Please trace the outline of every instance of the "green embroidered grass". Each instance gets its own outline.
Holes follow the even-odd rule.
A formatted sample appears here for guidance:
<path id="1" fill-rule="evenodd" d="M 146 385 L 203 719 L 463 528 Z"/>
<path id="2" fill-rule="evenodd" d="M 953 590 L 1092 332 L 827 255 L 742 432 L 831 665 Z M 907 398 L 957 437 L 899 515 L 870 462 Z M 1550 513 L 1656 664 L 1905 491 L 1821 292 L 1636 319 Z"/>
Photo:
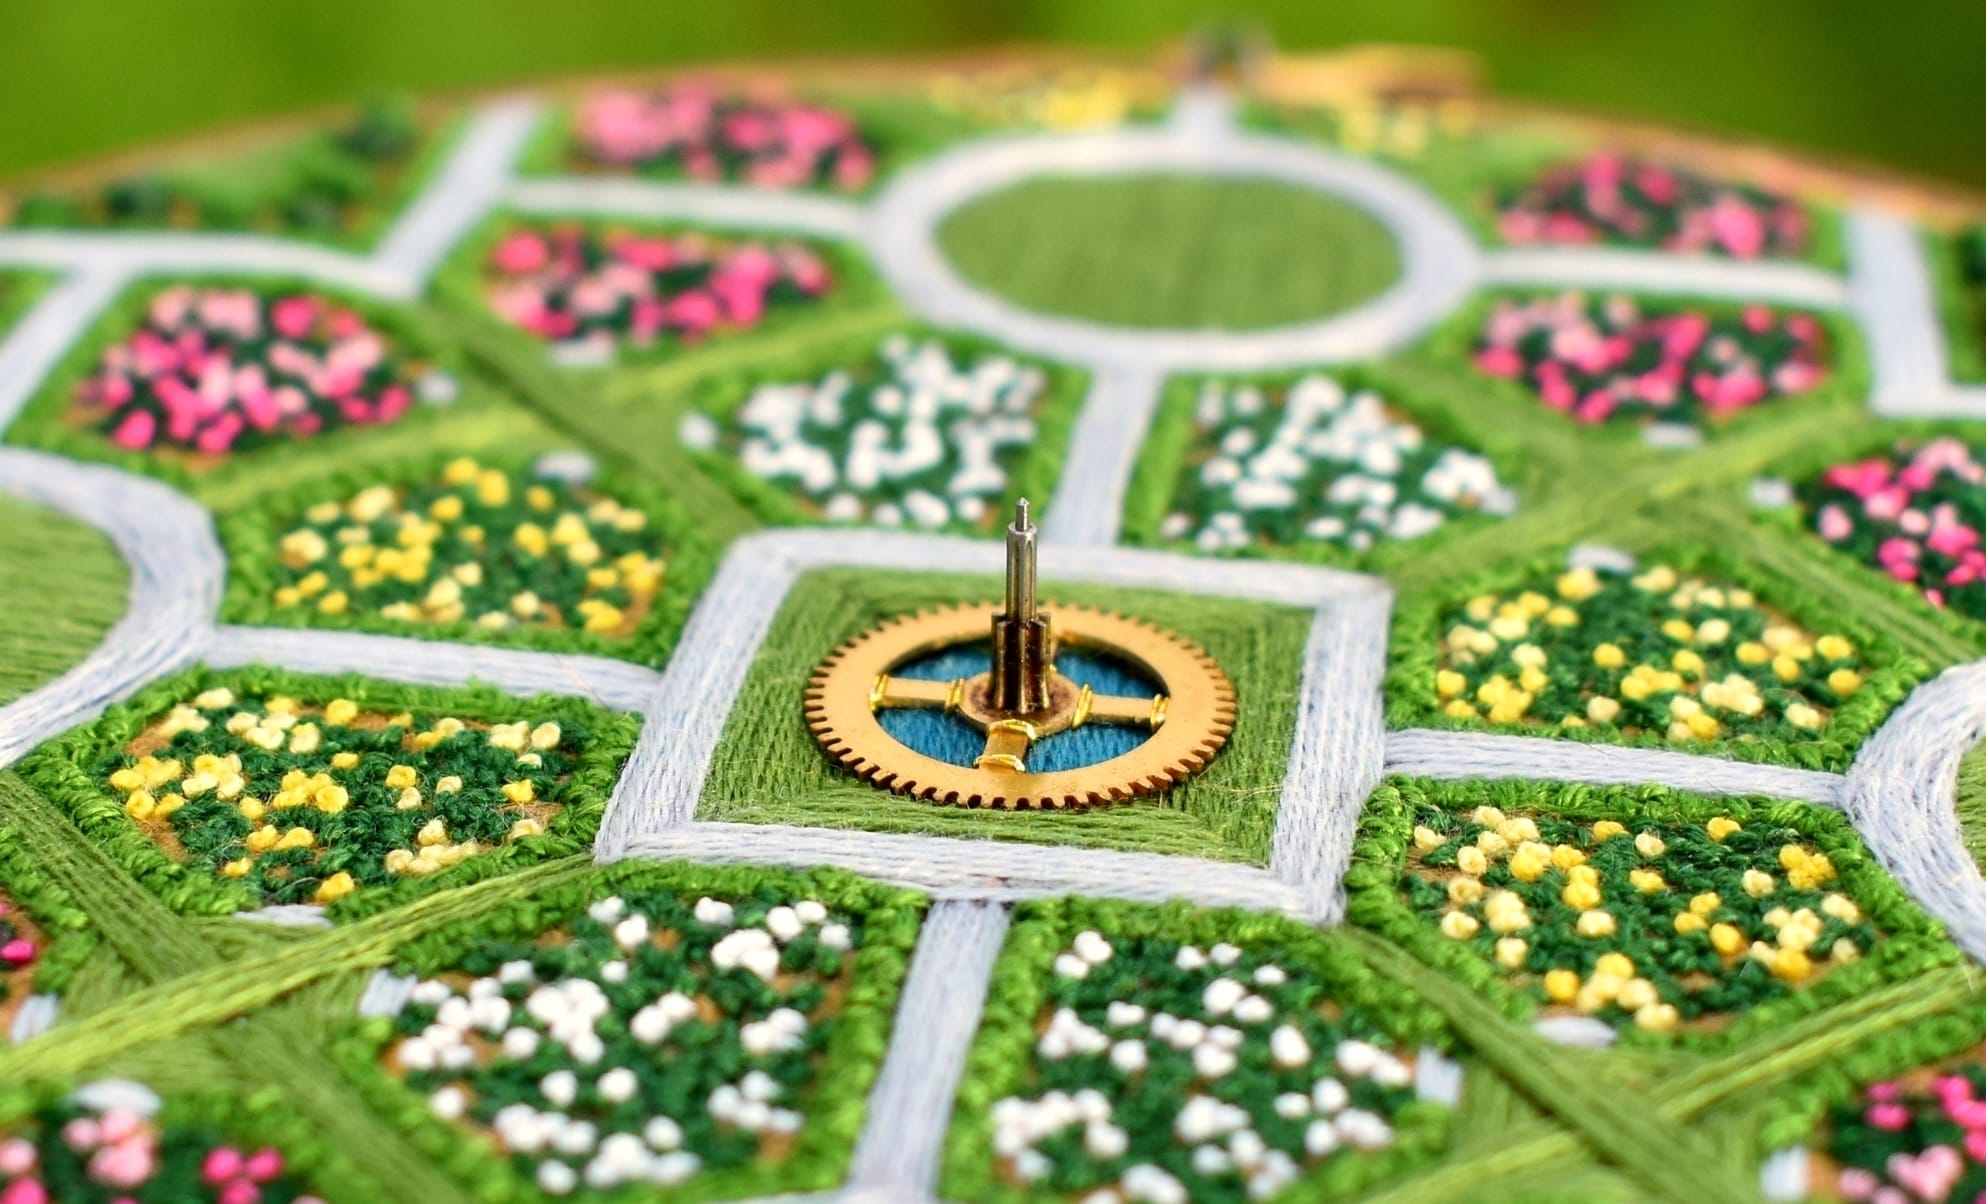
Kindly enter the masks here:
<path id="1" fill-rule="evenodd" d="M 1058 586 L 1047 599 L 1115 609 L 1158 623 L 1202 645 L 1235 683 L 1240 712 L 1228 744 L 1207 769 L 1160 797 L 1082 812 L 999 812 L 939 806 L 882 792 L 832 765 L 805 726 L 799 701 L 809 676 L 834 647 L 887 617 L 941 604 L 996 597 L 999 584 L 992 579 L 854 569 L 818 570 L 799 579 L 773 624 L 723 732 L 696 815 L 700 819 L 936 834 L 1177 854 L 1265 864 L 1294 723 L 1303 649 L 1310 626 L 1309 612 L 1283 607 L 1137 590 Z"/>
<path id="2" fill-rule="evenodd" d="M 234 911 L 270 905 L 337 902 L 355 893 L 385 890 L 395 899 L 457 876 L 457 864 L 490 858 L 503 866 L 579 849 L 591 838 L 621 759 L 631 745 L 633 721 L 571 699 L 518 700 L 486 691 L 393 686 L 359 679 L 308 678 L 269 669 L 224 674 L 196 672 L 153 686 L 91 726 L 36 751 L 23 768 L 140 875 L 199 911 Z"/>
<path id="3" fill-rule="evenodd" d="M 1275 917 L 1070 900 L 1024 904 L 1016 917 L 960 1093 L 943 1186 L 947 1197 L 981 1200 L 1084 1199 L 1100 1189 L 1149 1198 L 1239 1201 L 1278 1194 L 1344 1198 L 1430 1157 L 1445 1141 L 1447 1109 L 1416 1100 L 1413 1040 L 1440 1039 L 1441 1023 L 1412 993 L 1371 973 L 1349 949 L 1331 938 Z"/>
<path id="4" fill-rule="evenodd" d="M 969 201 L 952 212 L 937 230 L 938 245 L 965 279 L 1028 310 L 1116 325 L 1199 330 L 1242 330 L 1308 321 L 1356 307 L 1384 291 L 1400 274 L 1400 255 L 1388 229 L 1364 210 L 1326 194 L 1267 179 L 1227 179 L 1180 173 L 1037 177 Z"/>
<path id="5" fill-rule="evenodd" d="M 8 615 L 8 626 L 0 636 L 0 706 L 50 682 L 88 655 L 126 611 L 130 577 L 120 554 L 105 535 L 76 520 L 8 496 L 0 495 L 0 563 L 9 567 L 0 577 L 0 612 Z"/>

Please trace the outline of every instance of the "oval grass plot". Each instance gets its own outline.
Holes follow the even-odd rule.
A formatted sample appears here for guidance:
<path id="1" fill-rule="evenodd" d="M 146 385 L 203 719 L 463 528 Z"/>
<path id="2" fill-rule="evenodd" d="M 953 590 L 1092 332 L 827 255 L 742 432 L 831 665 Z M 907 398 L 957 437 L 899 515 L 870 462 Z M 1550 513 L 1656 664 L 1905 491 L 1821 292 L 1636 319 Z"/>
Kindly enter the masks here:
<path id="1" fill-rule="evenodd" d="M 1131 327 L 1240 330 L 1280 326 L 1336 314 L 1372 299 L 1400 276 L 1400 256 L 1390 232 L 1375 218 L 1341 199 L 1279 182 L 1153 173 L 1104 177 L 1042 176 L 976 199 L 951 214 L 938 229 L 938 245 L 964 279 L 1026 309 Z"/>
<path id="2" fill-rule="evenodd" d="M 109 539 L 78 521 L 9 496 L 0 494 L 0 562 L 10 570 L 0 574 L 0 606 L 10 617 L 10 632 L 0 643 L 0 706 L 50 682 L 91 653 L 124 614 L 129 590 L 128 569 Z"/>

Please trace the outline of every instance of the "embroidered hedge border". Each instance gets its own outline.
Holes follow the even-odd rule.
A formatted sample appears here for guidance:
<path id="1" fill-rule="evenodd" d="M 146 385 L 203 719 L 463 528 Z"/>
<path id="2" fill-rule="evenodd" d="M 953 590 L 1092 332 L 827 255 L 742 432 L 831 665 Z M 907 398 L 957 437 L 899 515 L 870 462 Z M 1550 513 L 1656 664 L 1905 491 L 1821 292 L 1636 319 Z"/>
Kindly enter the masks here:
<path id="1" fill-rule="evenodd" d="M 1628 1023 L 1619 1028 L 1623 1042 L 1721 1051 L 1805 1016 L 1820 1014 L 1877 988 L 1961 960 L 1938 924 L 1922 912 L 1871 858 L 1850 826 L 1836 813 L 1805 803 L 1698 796 L 1660 786 L 1599 788 L 1561 783 L 1512 781 L 1450 783 L 1390 778 L 1367 800 L 1346 881 L 1349 920 L 1460 981 L 1514 1019 L 1538 1014 L 1542 1000 L 1529 988 L 1513 984 L 1493 954 L 1442 929 L 1435 916 L 1418 913 L 1402 895 L 1420 815 L 1432 809 L 1462 820 L 1481 807 L 1494 807 L 1506 817 L 1561 821 L 1590 830 L 1595 823 L 1619 824 L 1628 849 L 1643 830 L 1694 828 L 1710 834 L 1712 821 L 1787 830 L 1828 861 L 1840 892 L 1853 900 L 1881 935 L 1869 953 L 1814 977 L 1810 986 L 1746 1008 L 1728 1024 L 1711 1030 L 1647 1030 Z M 1575 880 L 1549 859 L 1544 875 L 1571 886 Z M 1569 938 L 1573 945 L 1610 938 L 1596 929 L 1592 935 Z M 1582 961 L 1600 958 L 1597 945 L 1575 950 Z M 1681 879 L 1673 864 L 1657 871 Z M 1638 892 L 1636 883 L 1622 882 L 1615 887 Z M 1550 991 L 1540 977 L 1536 990 Z"/>
<path id="2" fill-rule="evenodd" d="M 1403 1048 L 1447 1043 L 1445 1024 L 1436 1011 L 1405 988 L 1374 973 L 1336 938 L 1281 917 L 1168 904 L 1157 907 L 1079 898 L 1022 903 L 992 977 L 986 1007 L 960 1089 L 948 1142 L 940 1193 L 949 1198 L 996 1202 L 1042 1197 L 1017 1185 L 997 1164 L 1004 1144 L 999 1133 L 1003 1099 L 1032 1090 L 1038 1041 L 1078 1031 L 1064 1020 L 1042 1029 L 1042 1018 L 1063 995 L 1080 1009 L 1108 1011 L 1102 995 L 1081 985 L 1120 948 L 1190 946 L 1213 964 L 1270 962 L 1285 974 L 1285 986 L 1254 978 L 1256 991 L 1283 992 L 1289 1007 L 1306 1011 L 1335 1003 L 1359 1018 L 1334 1017 L 1329 1027 L 1349 1023 L 1363 1034 Z M 1375 1083 L 1333 1080 L 1355 1101 L 1391 1100 L 1392 1141 L 1382 1148 L 1329 1158 L 1326 1150 L 1294 1180 L 1305 1195 L 1350 1196 L 1436 1158 L 1447 1140 L 1447 1108 L 1418 1101 L 1403 1102 Z M 1124 1152 L 1111 1157 L 1087 1156 L 1114 1166 L 1163 1146 L 1168 1130 L 1122 1132 L 1140 1122 L 1169 1122 L 1179 1095 L 1203 1070 L 1167 1051 L 1149 1055 L 1150 1074 L 1165 1074 L 1157 1099 L 1145 1099 L 1124 1127 L 1102 1121 L 1124 1138 Z M 1192 1123 L 1218 1120 L 1216 1098 L 1238 1105 L 1282 1139 L 1310 1128 L 1291 1100 L 1261 1098 L 1269 1091 L 1252 1042 L 1238 1052 L 1248 1062 L 1247 1087 L 1214 1088 Z M 1074 1197 L 1098 1185 L 1073 1167 L 1060 1167 L 1046 1180 L 1054 1198 Z M 1240 1187 L 1208 1175 L 1195 1184 L 1193 1198 L 1246 1198 Z M 1391 1054 L 1360 1041 L 1353 1068 L 1389 1066 Z M 1061 1138 L 1055 1149 L 1072 1157 L 1088 1139 Z M 1226 987 L 1170 985 L 1188 994 L 1231 993 Z M 1066 960 L 1083 964 L 1082 977 L 1057 976 Z M 1295 1044 L 1286 1035 L 1270 1044 L 1293 1056 Z M 1155 1191 L 1169 1191 L 1157 1175 L 1142 1174 Z M 1117 1137 L 1103 1133 L 1105 1155 L 1117 1146 Z M 1327 1104 L 1338 1104 L 1337 1091 L 1321 1090 Z M 1362 1079 L 1340 1064 L 1340 1079 Z M 1173 965 L 1182 982 L 1193 974 Z"/>
<path id="3" fill-rule="evenodd" d="M 815 826 L 1112 848 L 1266 864 L 1282 778 L 1294 732 L 1295 708 L 1282 701 L 1296 696 L 1311 619 L 1309 611 L 1229 599 L 1093 587 L 1059 588 L 1043 601 L 1045 611 L 1061 600 L 1134 613 L 1201 643 L 1235 683 L 1240 709 L 1231 740 L 1207 769 L 1158 799 L 1072 811 L 1001 812 L 933 804 L 876 790 L 827 761 L 808 729 L 791 693 L 836 646 L 885 617 L 999 594 L 997 579 L 852 568 L 817 569 L 797 581 L 771 626 L 727 720 L 718 748 L 754 750 L 750 756 L 718 756 L 696 809 L 697 819 Z"/>
<path id="4" fill-rule="evenodd" d="M 1668 565 L 1683 577 L 1701 576 L 1751 590 L 1761 605 L 1846 639 L 1871 671 L 1834 710 L 1825 727 L 1812 739 L 1793 740 L 1767 736 L 1715 744 L 1716 754 L 1739 760 L 1845 772 L 1855 751 L 1913 686 L 1930 674 L 1928 664 L 1900 651 L 1894 641 L 1858 618 L 1847 617 L 1818 590 L 1750 565 L 1721 549 L 1693 546 L 1637 550 L 1637 561 L 1643 566 Z M 1446 715 L 1440 690 L 1441 652 L 1450 625 L 1448 618 L 1473 597 L 1515 597 L 1542 582 L 1548 587 L 1568 572 L 1564 557 L 1539 557 L 1524 568 L 1500 567 L 1475 573 L 1439 591 L 1418 590 L 1398 603 L 1391 628 L 1386 686 L 1388 726 L 1482 731 L 1482 721 Z M 1589 723 L 1584 726 L 1508 726 L 1525 734 L 1640 747 L 1689 748 L 1671 743 L 1665 730 L 1630 736 L 1610 724 Z"/>
<path id="5" fill-rule="evenodd" d="M 204 692 L 226 690 L 245 698 L 288 696 L 320 707 L 337 699 L 351 702 L 360 714 L 428 712 L 491 725 L 556 723 L 591 736 L 561 784 L 561 808 L 542 821 L 543 831 L 464 858 L 471 875 L 449 866 L 355 893 L 404 901 L 427 891 L 501 873 L 528 863 L 589 850 L 609 794 L 639 726 L 636 717 L 609 714 L 585 701 L 549 696 L 521 700 L 488 688 L 447 689 L 386 683 L 357 676 L 323 678 L 258 667 L 221 673 L 198 668 L 154 684 L 88 726 L 42 746 L 22 762 L 21 772 L 169 907 L 186 915 L 225 915 L 270 903 L 247 885 L 178 860 L 134 822 L 129 798 L 91 771 Z M 309 807 L 323 812 L 316 783 L 311 785 Z M 347 892 L 327 901 L 334 919 Z"/>
<path id="6" fill-rule="evenodd" d="M 1018 371 L 1040 373 L 1045 381 L 1027 411 L 1035 430 L 1024 446 L 993 452 L 1005 480 L 974 492 L 982 502 L 977 519 L 948 511 L 937 527 L 979 535 L 1001 530 L 1015 497 L 1046 501 L 1055 491 L 1075 418 L 1089 381 L 1081 371 L 1014 356 L 988 340 L 938 333 L 909 323 L 897 331 L 879 338 L 866 336 L 823 343 L 800 355 L 704 376 L 673 437 L 708 474 L 720 481 L 769 525 L 795 525 L 834 521 L 827 506 L 796 494 L 791 485 L 754 473 L 723 441 L 738 438 L 743 413 L 761 387 L 820 381 L 837 372 L 848 373 L 860 391 L 888 372 L 886 348 L 899 339 L 912 348 L 940 347 L 955 369 L 1000 358 L 1012 362 Z M 900 505 L 905 525 L 924 526 L 897 497 L 892 482 L 879 480 L 874 488 L 862 491 L 863 515 L 856 521 L 877 522 L 871 503 Z M 707 447 L 697 448 L 684 436 L 702 430 L 713 436 Z M 940 437 L 940 453 L 953 460 L 963 454 Z"/>
<path id="7" fill-rule="evenodd" d="M 299 129 L 288 140 L 225 157 L 128 173 L 95 186 L 94 196 L 75 188 L 24 188 L 4 200 L 14 203 L 5 223 L 21 229 L 116 229 L 232 231 L 264 231 L 284 237 L 360 249 L 370 247 L 411 198 L 421 193 L 466 126 L 460 117 L 432 123 L 415 117 L 405 101 L 390 99 L 362 105 L 338 128 Z"/>
<path id="8" fill-rule="evenodd" d="M 329 478 L 260 498 L 251 506 L 221 514 L 217 524 L 230 569 L 222 615 L 229 621 L 254 624 L 358 630 L 418 638 L 493 643 L 564 652 L 583 652 L 658 665 L 665 662 L 695 602 L 715 569 L 720 547 L 678 498 L 611 464 L 599 464 L 578 491 L 611 499 L 645 516 L 644 537 L 661 541 L 663 562 L 659 590 L 643 606 L 631 626 L 607 634 L 572 625 L 556 626 L 522 621 L 496 629 L 467 616 L 453 620 L 399 620 L 351 604 L 333 614 L 320 606 L 279 606 L 278 591 L 295 574 L 283 566 L 280 535 L 306 520 L 311 508 L 329 501 L 345 501 L 382 486 L 399 493 L 436 486 L 463 456 L 435 452 L 425 457 L 378 468 L 368 466 L 344 470 Z M 473 458 L 481 470 L 503 473 L 515 503 L 523 503 L 543 455 L 516 452 Z M 550 545 L 552 522 L 539 523 Z"/>
<path id="9" fill-rule="evenodd" d="M 1534 500 L 1525 487 L 1532 482 L 1521 440 L 1512 439 L 1479 416 L 1456 410 L 1418 377 L 1416 360 L 1411 357 L 1349 368 L 1263 376 L 1173 378 L 1166 385 L 1126 493 L 1124 523 L 1127 542 L 1179 551 L 1195 551 L 1193 542 L 1168 532 L 1166 522 L 1189 490 L 1196 452 L 1207 451 L 1197 411 L 1204 390 L 1253 388 L 1278 401 L 1264 408 L 1282 409 L 1291 390 L 1312 377 L 1333 381 L 1348 394 L 1376 393 L 1392 421 L 1416 427 L 1427 448 L 1446 447 L 1485 459 L 1500 486 L 1522 508 Z M 1375 538 L 1370 548 L 1358 551 L 1334 538 L 1254 539 L 1244 548 L 1216 552 L 1325 564 L 1382 568 L 1414 558 L 1436 556 L 1451 540 L 1496 524 L 1503 516 L 1481 507 L 1443 507 L 1444 521 L 1429 531 L 1411 539 Z M 1296 508 L 1305 514 L 1324 499 L 1297 496 Z M 1357 468 L 1347 464 L 1334 478 L 1354 474 Z"/>
<path id="10" fill-rule="evenodd" d="M 58 277 L 51 273 L 12 269 L 0 272 L 0 335 L 4 335 L 39 302 Z"/>
<path id="11" fill-rule="evenodd" d="M 1986 383 L 1986 225 L 1975 224 L 1953 233 L 1928 232 L 1923 235 L 1926 259 L 1931 273 L 1946 345 L 1949 372 L 1955 381 L 1970 384 Z"/>
<path id="12" fill-rule="evenodd" d="M 296 480 L 299 465 L 363 461 L 371 450 L 412 438 L 424 445 L 437 438 L 436 425 L 482 415 L 503 406 L 465 371 L 465 357 L 452 347 L 445 331 L 422 306 L 390 303 L 310 281 L 286 278 L 190 274 L 163 279 L 140 279 L 124 291 L 48 375 L 5 436 L 8 443 L 37 447 L 80 460 L 104 463 L 202 495 L 280 465 L 284 469 L 271 479 Z M 421 400 L 394 423 L 344 427 L 299 441 L 282 441 L 263 448 L 216 457 L 185 454 L 161 455 L 119 447 L 105 435 L 76 423 L 71 411 L 78 386 L 95 371 L 105 351 L 139 328 L 155 295 L 180 285 L 244 289 L 262 298 L 304 293 L 325 298 L 360 316 L 408 357 L 433 366 L 455 389 L 446 399 Z"/>
<path id="13" fill-rule="evenodd" d="M 811 1060 L 813 1082 L 834 1085 L 807 1097 L 807 1119 L 782 1165 L 752 1162 L 694 1177 L 670 1189 L 670 1198 L 688 1201 L 759 1197 L 832 1188 L 842 1179 L 865 1113 L 867 1095 L 888 1043 L 898 997 L 925 902 L 922 896 L 832 871 L 797 873 L 773 869 L 622 862 L 497 905 L 475 917 L 423 932 L 400 948 L 394 972 L 430 977 L 460 969 L 472 974 L 498 971 L 498 959 L 486 951 L 499 945 L 531 941 L 611 895 L 669 894 L 692 912 L 700 899 L 728 901 L 736 910 L 757 910 L 813 898 L 836 914 L 860 917 L 861 938 L 845 968 L 849 983 L 824 1049 Z M 543 1199 L 540 1187 L 520 1174 L 492 1146 L 435 1115 L 430 1104 L 380 1063 L 396 1027 L 390 1019 L 365 1020 L 339 1047 L 336 1057 L 375 1108 L 399 1119 L 411 1143 L 482 1199 L 499 1202 Z M 603 1198 L 585 1189 L 574 1198 Z"/>

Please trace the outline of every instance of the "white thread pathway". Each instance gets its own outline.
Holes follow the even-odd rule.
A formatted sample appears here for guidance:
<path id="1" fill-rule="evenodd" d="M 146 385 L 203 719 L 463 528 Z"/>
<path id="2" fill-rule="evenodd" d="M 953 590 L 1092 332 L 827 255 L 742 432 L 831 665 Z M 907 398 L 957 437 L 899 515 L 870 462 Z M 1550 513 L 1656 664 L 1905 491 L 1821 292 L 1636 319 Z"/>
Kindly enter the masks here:
<path id="1" fill-rule="evenodd" d="M 1850 212 L 1846 231 L 1851 258 L 1851 310 L 1867 340 L 1875 377 L 1870 407 L 1885 417 L 1986 417 L 1986 388 L 1957 386 L 1950 380 L 1946 345 L 1921 233 L 1894 215 L 1863 206 Z"/>
<path id="2" fill-rule="evenodd" d="M 54 285 L 0 343 L 0 434 L 4 434 L 47 377 L 123 289 L 128 278 L 122 269 L 107 265 L 95 265 L 72 274 Z"/>
<path id="3" fill-rule="evenodd" d="M 218 668 L 270 663 L 300 672 L 329 675 L 353 673 L 413 684 L 453 687 L 481 681 L 523 698 L 543 693 L 586 698 L 612 711 L 641 711 L 654 695 L 661 675 L 646 667 L 602 657 L 430 641 L 415 638 L 317 629 L 220 626 L 206 651 L 205 662 Z"/>
<path id="4" fill-rule="evenodd" d="M 1485 779 L 1557 780 L 1599 785 L 1667 784 L 1679 789 L 1718 795 L 1760 795 L 1839 807 L 1845 779 L 1839 774 L 1739 761 L 1662 749 L 1636 748 L 1470 731 L 1414 729 L 1389 732 L 1384 746 L 1387 772 L 1448 780 Z"/>
<path id="5" fill-rule="evenodd" d="M 861 241 L 868 232 L 864 209 L 855 202 L 833 197 L 770 191 L 741 186 L 656 183 L 642 180 L 553 177 L 515 181 L 504 195 L 509 207 L 528 213 L 558 216 L 605 216 L 693 222 L 785 232 L 848 241 Z"/>
<path id="6" fill-rule="evenodd" d="M 1821 310 L 1839 310 L 1849 303 L 1849 285 L 1838 275 L 1798 262 L 1742 261 L 1624 249 L 1556 247 L 1495 249 L 1484 253 L 1481 283 L 1492 286 L 1534 287 L 1539 286 L 1629 290 L 1640 293 L 1694 296 L 1786 304 Z"/>
<path id="7" fill-rule="evenodd" d="M 0 490 L 73 517 L 105 532 L 129 566 L 130 586 L 128 609 L 95 650 L 60 677 L 0 708 L 0 769 L 11 765 L 35 746 L 96 717 L 111 704 L 197 659 L 221 595 L 226 567 L 207 511 L 163 484 L 106 467 L 87 465 L 25 449 L 0 448 Z"/>
<path id="8" fill-rule="evenodd" d="M 486 105 L 472 120 L 433 181 L 399 217 L 375 251 L 373 259 L 402 279 L 418 284 L 426 281 L 462 236 L 485 217 L 509 186 L 520 156 L 543 115 L 542 106 L 531 99 L 515 98 Z"/>
<path id="9" fill-rule="evenodd" d="M 939 902 L 932 907 L 921 928 L 898 1009 L 900 1017 L 869 1099 L 864 1127 L 853 1152 L 847 1184 L 854 1191 L 898 1192 L 914 1198 L 935 1193 L 954 1103 L 986 997 L 989 980 L 1008 930 L 1008 912 L 1001 906 L 982 903 Z"/>
<path id="10" fill-rule="evenodd" d="M 1406 344 L 1445 317 L 1466 297 L 1476 281 L 1477 249 L 1465 230 L 1438 200 L 1407 178 L 1357 158 L 1286 140 L 1235 132 L 1220 137 L 1193 124 L 1182 128 L 1129 128 L 1074 135 L 1031 134 L 999 136 L 958 146 L 899 173 L 873 202 L 869 246 L 881 270 L 905 304 L 930 322 L 973 330 L 1019 349 L 1078 363 L 1137 363 L 1152 371 L 1247 371 L 1369 358 Z M 1378 297 L 1349 311 L 1309 323 L 1259 331 L 1131 330 L 1026 311 L 965 281 L 942 255 L 935 232 L 948 214 L 974 198 L 1037 175 L 1124 175 L 1172 172 L 1274 180 L 1339 196 L 1370 213 L 1390 230 L 1401 248 L 1401 279 Z"/>
<path id="11" fill-rule="evenodd" d="M 1986 734 L 1986 660 L 1955 667 L 1917 688 L 1862 748 L 1847 776 L 1842 807 L 1874 856 L 1914 900 L 1944 924 L 1959 947 L 1976 960 L 1986 961 L 1986 881 L 1966 846 L 1954 805 L 1960 759 Z"/>
<path id="12" fill-rule="evenodd" d="M 1089 389 L 1071 435 L 1071 442 L 1053 500 L 1044 521 L 1043 540 L 1060 544 L 1103 546 L 1117 544 L 1124 507 L 1137 458 L 1162 397 L 1163 375 L 1141 366 L 1103 364 L 1094 367 Z"/>

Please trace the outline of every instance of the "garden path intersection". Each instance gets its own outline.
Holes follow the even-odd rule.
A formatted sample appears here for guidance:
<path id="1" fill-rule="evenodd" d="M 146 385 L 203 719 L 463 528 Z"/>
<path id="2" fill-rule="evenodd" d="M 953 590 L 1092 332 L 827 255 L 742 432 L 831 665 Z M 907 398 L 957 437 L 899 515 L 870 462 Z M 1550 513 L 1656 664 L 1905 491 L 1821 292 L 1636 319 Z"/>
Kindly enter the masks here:
<path id="1" fill-rule="evenodd" d="M 1503 285 L 1601 287 L 1651 294 L 1777 301 L 1848 315 L 1868 339 L 1879 415 L 1986 417 L 1986 391 L 1952 383 L 1921 245 L 1902 220 L 1869 208 L 1848 215 L 1849 271 L 1607 250 L 1484 249 L 1433 195 L 1404 175 L 1345 154 L 1243 130 L 1218 94 L 1187 92 L 1169 123 L 1076 135 L 1014 134 L 968 142 L 899 171 L 868 201 L 605 178 L 520 177 L 514 169 L 543 114 L 533 102 L 505 99 L 480 111 L 428 185 L 368 255 L 250 235 L 0 232 L 0 263 L 58 277 L 0 343 L 0 433 L 126 286 L 141 278 L 212 274 L 306 280 L 391 301 L 416 301 L 450 250 L 492 212 L 664 220 L 823 237 L 859 246 L 913 316 L 1088 371 L 1090 382 L 1041 540 L 1041 574 L 1053 582 L 1227 597 L 1309 613 L 1292 742 L 1266 865 L 1103 849 L 696 819 L 725 724 L 781 608 L 806 573 L 834 567 L 929 573 L 992 573 L 998 545 L 968 538 L 823 528 L 771 528 L 733 541 L 693 609 L 676 651 L 660 671 L 608 658 L 385 636 L 222 623 L 227 566 L 210 514 L 189 497 L 150 478 L 36 451 L 0 448 L 0 490 L 70 515 L 108 534 L 131 567 L 129 611 L 84 663 L 0 710 L 0 769 L 166 675 L 192 665 L 262 665 L 433 685 L 487 682 L 515 695 L 565 694 L 642 717 L 642 731 L 608 802 L 594 857 L 841 869 L 929 894 L 932 901 L 842 1199 L 923 1199 L 935 1194 L 951 1106 L 1014 901 L 1077 894 L 1153 903 L 1174 898 L 1340 924 L 1360 807 L 1385 775 L 1641 784 L 1801 801 L 1845 813 L 1878 860 L 1972 957 L 1986 962 L 1986 883 L 1961 843 L 1954 806 L 1958 759 L 1986 734 L 1986 660 L 1954 665 L 1899 704 L 1844 774 L 1521 736 L 1386 728 L 1382 694 L 1390 613 L 1405 580 L 1270 560 L 1219 560 L 1122 546 L 1120 525 L 1135 466 L 1170 375 L 1293 368 L 1370 360 L 1412 343 L 1484 288 Z M 938 250 L 937 226 L 959 206 L 1029 176 L 1056 171 L 1123 174 L 1182 171 L 1240 179 L 1268 178 L 1328 193 L 1370 212 L 1399 243 L 1400 280 L 1369 303 L 1315 322 L 1250 333 L 1131 331 L 1027 312 L 963 280 Z M 215 995 L 226 971 L 189 925 L 158 908 L 164 951 L 194 950 L 140 991 L 151 1019 L 114 1037 L 127 1044 L 226 1018 L 322 976 L 371 974 L 391 960 L 386 916 L 303 936 L 268 953 L 291 969 L 259 999 Z M 1622 497 L 1679 491 L 1709 478 L 1743 478 L 1802 429 L 1676 454 L 1605 482 Z M 30 1065 L 59 1067 L 114 1031 L 97 1016 L 51 1030 L 53 1002 L 41 1001 L 16 1033 L 34 1044 L 0 1053 L 0 1078 Z M 1651 1100 L 1678 1143 L 1716 1093 L 1701 1086 Z M 1540 513 L 1482 538 L 1546 542 L 1572 529 Z M 433 919 L 474 904 L 438 895 L 402 910 Z M 1542 1134 L 1534 1143 L 1541 1165 L 1566 1155 Z M 1575 518 L 1605 540 L 1597 501 Z M 458 1196 L 437 1174 L 423 1181 L 437 1201 Z M 0 815 L 14 823 L 14 796 L 0 789 Z M 1502 1020 L 1506 1043 L 1537 1040 Z"/>

